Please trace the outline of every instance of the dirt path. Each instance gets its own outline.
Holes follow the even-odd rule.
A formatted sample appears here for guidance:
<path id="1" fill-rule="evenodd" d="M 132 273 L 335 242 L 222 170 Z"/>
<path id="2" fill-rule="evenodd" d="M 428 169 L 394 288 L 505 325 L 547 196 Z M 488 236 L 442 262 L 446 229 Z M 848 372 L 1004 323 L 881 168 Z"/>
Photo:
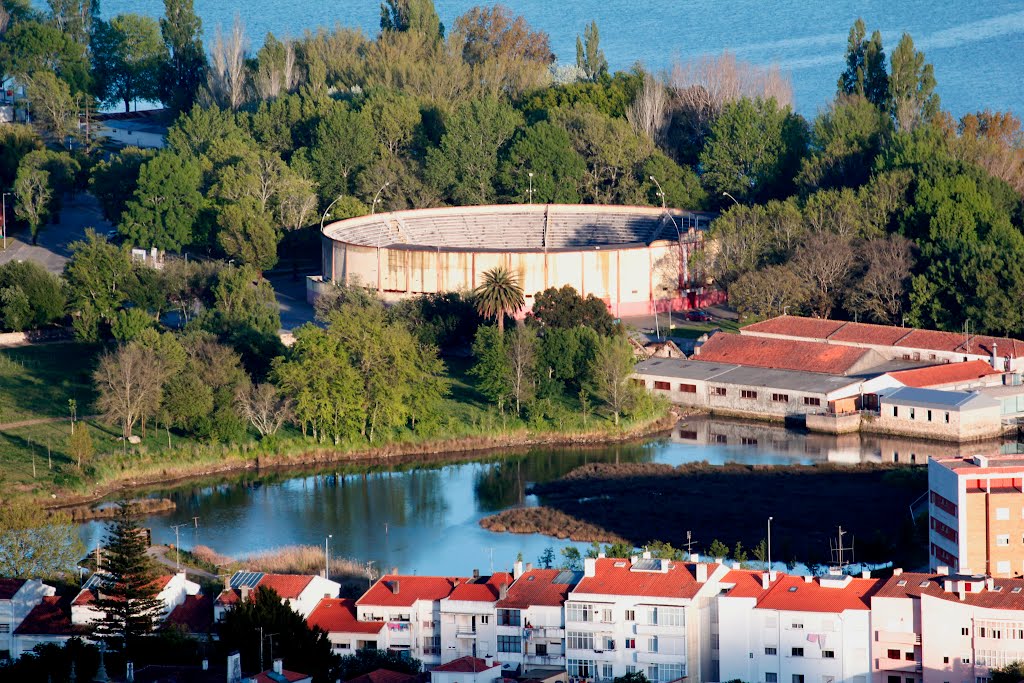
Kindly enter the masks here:
<path id="1" fill-rule="evenodd" d="M 152 546 L 147 550 L 147 554 L 155 561 L 163 566 L 176 570 L 178 566 L 173 558 L 167 556 L 173 550 L 166 546 Z M 190 566 L 182 565 L 182 568 L 189 574 L 195 577 L 210 581 L 217 581 L 218 577 L 204 570 Z"/>
<path id="2" fill-rule="evenodd" d="M 0 424 L 0 431 L 3 431 L 36 425 L 45 424 L 65 422 L 69 422 L 71 418 L 63 417 L 53 417 L 49 418 L 40 418 L 4 423 Z M 86 416 L 78 418 L 78 421 L 95 419 L 99 416 Z"/>

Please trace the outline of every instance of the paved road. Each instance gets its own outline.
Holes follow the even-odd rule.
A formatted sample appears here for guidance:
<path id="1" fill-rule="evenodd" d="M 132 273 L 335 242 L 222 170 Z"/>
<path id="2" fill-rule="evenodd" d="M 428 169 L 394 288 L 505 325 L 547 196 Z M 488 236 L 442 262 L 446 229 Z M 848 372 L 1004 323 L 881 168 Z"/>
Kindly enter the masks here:
<path id="1" fill-rule="evenodd" d="M 158 563 L 169 568 L 173 569 L 177 568 L 174 558 L 174 553 L 172 548 L 162 546 L 152 546 L 147 550 L 147 554 Z M 182 565 L 183 569 L 192 576 L 211 581 L 217 581 L 218 577 L 204 570 L 188 566 Z"/>
<path id="2" fill-rule="evenodd" d="M 291 273 L 274 274 L 267 277 L 275 292 L 281 318 L 281 331 L 291 331 L 306 323 L 314 320 L 314 307 L 306 301 L 306 275 L 318 275 L 320 271 L 306 272 L 300 271 L 296 276 Z"/>
<path id="3" fill-rule="evenodd" d="M 103 218 L 98 202 L 90 193 L 81 193 L 72 198 L 66 196 L 59 224 L 49 224 L 40 231 L 38 245 L 32 245 L 30 236 L 27 232 L 13 237 L 8 235 L 6 251 L 0 246 L 0 263 L 15 260 L 23 261 L 28 260 L 37 262 L 51 272 L 61 273 L 70 254 L 69 247 L 71 243 L 84 238 L 86 228 L 91 227 L 102 233 L 112 230 L 113 226 Z M 11 210 L 10 203 L 7 210 Z"/>

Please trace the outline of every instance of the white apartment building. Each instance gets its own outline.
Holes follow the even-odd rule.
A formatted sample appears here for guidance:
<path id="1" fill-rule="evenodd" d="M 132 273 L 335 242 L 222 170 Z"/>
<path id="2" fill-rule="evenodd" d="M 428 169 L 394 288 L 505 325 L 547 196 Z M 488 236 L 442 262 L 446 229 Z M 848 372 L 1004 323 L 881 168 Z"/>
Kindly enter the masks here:
<path id="1" fill-rule="evenodd" d="M 165 607 L 161 620 L 166 618 L 174 608 L 183 603 L 187 596 L 199 594 L 200 587 L 197 583 L 187 580 L 185 572 L 180 572 L 176 574 L 161 576 L 154 580 L 153 584 L 157 591 L 156 597 L 164 603 Z M 71 620 L 73 625 L 85 625 L 90 624 L 103 618 L 103 611 L 98 609 L 95 603 L 100 597 L 100 590 L 103 584 L 100 575 L 93 574 L 86 582 L 71 604 Z"/>
<path id="2" fill-rule="evenodd" d="M 55 595 L 55 588 L 47 585 L 36 579 L 29 580 L 21 579 L 0 578 L 0 659 L 11 657 L 16 657 L 13 636 L 14 632 L 26 617 L 44 598 Z"/>
<path id="3" fill-rule="evenodd" d="M 584 576 L 569 594 L 565 607 L 566 645 L 566 664 L 569 677 L 584 680 L 607 680 L 635 671 L 643 672 L 652 683 L 665 683 L 686 677 L 691 681 L 714 680 L 711 670 L 711 646 L 704 634 L 708 633 L 713 599 L 719 590 L 719 582 L 728 570 L 720 564 L 685 563 L 652 558 L 646 555 L 628 559 L 598 558 L 585 560 Z"/>
<path id="4" fill-rule="evenodd" d="M 385 622 L 387 648 L 392 650 L 408 652 L 410 656 L 421 660 L 427 670 L 441 664 L 441 600 L 448 597 L 458 585 L 468 582 L 469 578 L 455 577 L 438 577 L 399 575 L 386 575 L 378 579 L 368 591 L 355 602 L 358 621 Z"/>
<path id="5" fill-rule="evenodd" d="M 224 588 L 214 601 L 214 620 L 221 620 L 226 610 L 241 601 L 249 599 L 253 592 L 262 587 L 270 588 L 276 592 L 283 602 L 305 618 L 309 617 L 313 610 L 323 598 L 336 598 L 340 590 L 340 584 L 317 575 L 270 574 L 259 572 L 238 571 L 228 579 Z"/>
<path id="6" fill-rule="evenodd" d="M 440 599 L 440 651 L 442 664 L 464 657 L 493 657 L 500 649 L 496 631 L 496 602 L 506 597 L 514 576 L 503 572 L 481 578 L 476 570 L 473 579 L 457 583 L 447 597 Z M 502 640 L 501 645 L 506 646 L 507 642 Z"/>
<path id="7" fill-rule="evenodd" d="M 583 576 L 583 572 L 554 569 L 533 569 L 529 564 L 524 572 L 523 562 L 517 562 L 514 571 L 515 581 L 509 588 L 506 596 L 496 603 L 496 614 L 499 657 L 507 669 L 518 668 L 522 671 L 539 668 L 551 668 L 566 669 L 564 604 L 570 592 Z"/>
<path id="8" fill-rule="evenodd" d="M 870 640 L 870 596 L 880 581 L 837 574 L 815 577 L 733 570 L 722 581 L 724 591 L 717 600 L 717 638 L 718 681 L 739 679 L 751 683 L 868 683 L 871 675 Z"/>
<path id="9" fill-rule="evenodd" d="M 355 600 L 340 598 L 323 598 L 306 619 L 310 627 L 318 627 L 326 632 L 334 653 L 344 656 L 362 649 L 384 649 L 388 648 L 386 624 L 380 621 L 365 622 L 357 620 Z"/>

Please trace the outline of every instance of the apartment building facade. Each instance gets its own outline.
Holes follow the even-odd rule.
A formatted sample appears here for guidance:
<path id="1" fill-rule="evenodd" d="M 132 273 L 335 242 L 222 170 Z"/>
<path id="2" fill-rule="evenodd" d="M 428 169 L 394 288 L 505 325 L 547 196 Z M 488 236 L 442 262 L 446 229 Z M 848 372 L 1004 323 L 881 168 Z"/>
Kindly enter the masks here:
<path id="1" fill-rule="evenodd" d="M 633 672 L 643 672 L 652 683 L 666 683 L 685 677 L 692 681 L 715 680 L 716 673 L 711 670 L 711 643 L 708 637 L 712 604 L 721 579 L 728 571 L 722 564 L 688 563 L 652 558 L 646 555 L 627 559 L 599 558 L 585 560 L 584 576 L 569 594 L 565 604 L 566 668 L 570 679 L 605 681 Z"/>
<path id="2" fill-rule="evenodd" d="M 498 638 L 495 602 L 507 596 L 508 589 L 514 578 L 510 573 L 501 572 L 482 577 L 475 571 L 473 578 L 454 586 L 448 596 L 440 600 L 440 652 L 442 664 L 464 657 L 494 657 L 496 652 L 503 652 L 511 646 L 506 638 Z"/>
<path id="3" fill-rule="evenodd" d="M 499 657 L 508 669 L 518 667 L 523 671 L 538 668 L 566 669 L 564 605 L 570 592 L 583 576 L 583 572 L 554 569 L 534 569 L 528 565 L 525 571 L 522 562 L 517 562 L 514 571 L 515 580 L 509 588 L 506 596 L 495 603 Z"/>
<path id="4" fill-rule="evenodd" d="M 837 574 L 815 577 L 733 570 L 721 581 L 726 589 L 717 599 L 717 650 L 719 681 L 738 680 L 762 683 L 868 683 L 871 675 L 869 636 L 871 615 L 870 596 L 879 581 Z"/>

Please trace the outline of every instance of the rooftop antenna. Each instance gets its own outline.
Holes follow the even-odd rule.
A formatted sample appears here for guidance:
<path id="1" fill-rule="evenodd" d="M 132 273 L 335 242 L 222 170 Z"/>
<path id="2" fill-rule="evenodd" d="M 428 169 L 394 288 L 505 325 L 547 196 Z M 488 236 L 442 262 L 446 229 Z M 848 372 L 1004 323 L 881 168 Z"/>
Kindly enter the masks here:
<path id="1" fill-rule="evenodd" d="M 843 538 L 848 532 L 844 531 L 840 524 L 835 544 L 830 541 L 831 558 L 833 566 L 837 566 L 841 569 L 851 564 L 854 560 L 854 549 L 852 539 L 849 546 L 844 546 Z"/>
<path id="2" fill-rule="evenodd" d="M 494 551 L 494 547 L 489 547 L 485 549 L 488 551 L 490 567 L 490 574 L 493 575 L 494 573 L 494 563 L 493 559 Z"/>
<path id="3" fill-rule="evenodd" d="M 688 556 L 692 553 L 692 546 L 697 542 L 692 539 L 692 532 L 689 530 L 687 530 L 686 535 L 686 539 L 685 547 Z"/>

